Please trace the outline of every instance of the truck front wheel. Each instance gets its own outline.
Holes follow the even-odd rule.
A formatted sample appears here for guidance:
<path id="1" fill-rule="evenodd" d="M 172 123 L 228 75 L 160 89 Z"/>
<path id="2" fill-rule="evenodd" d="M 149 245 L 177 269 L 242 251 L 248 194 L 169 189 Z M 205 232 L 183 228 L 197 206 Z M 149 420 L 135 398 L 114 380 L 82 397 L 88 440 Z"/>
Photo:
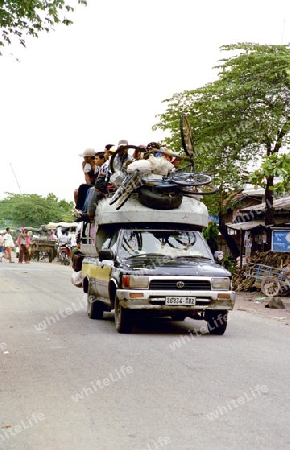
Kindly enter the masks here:
<path id="1" fill-rule="evenodd" d="M 120 304 L 120 303 L 116 296 L 115 301 L 115 324 L 116 330 L 120 333 L 130 333 L 132 330 L 132 319 L 130 315 L 130 311 L 125 310 Z"/>
<path id="2" fill-rule="evenodd" d="M 220 310 L 218 311 L 206 311 L 205 314 L 205 320 L 207 321 L 207 325 L 209 333 L 215 335 L 223 335 L 226 330 L 227 326 L 227 311 L 224 311 Z"/>

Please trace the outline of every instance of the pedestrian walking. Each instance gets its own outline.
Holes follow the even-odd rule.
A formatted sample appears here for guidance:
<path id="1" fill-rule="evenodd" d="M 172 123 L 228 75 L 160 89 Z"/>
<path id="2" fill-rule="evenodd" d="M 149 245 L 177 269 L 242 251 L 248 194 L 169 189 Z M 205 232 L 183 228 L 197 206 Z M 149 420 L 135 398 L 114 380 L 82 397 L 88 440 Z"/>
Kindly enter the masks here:
<path id="1" fill-rule="evenodd" d="M 57 237 L 53 230 L 51 230 L 49 236 L 49 240 L 52 241 L 57 240 Z"/>
<path id="2" fill-rule="evenodd" d="M 29 263 L 29 249 L 31 244 L 30 237 L 28 234 L 27 230 L 24 228 L 20 228 L 20 233 L 17 238 L 16 243 L 19 247 L 20 248 L 19 255 L 19 260 L 18 262 L 22 264 L 23 262 L 27 264 Z"/>
<path id="3" fill-rule="evenodd" d="M 6 227 L 6 232 L 4 236 L 4 245 L 6 254 L 9 261 L 9 263 L 14 263 L 14 261 L 12 261 L 12 248 L 15 246 L 11 232 L 11 231 L 10 227 Z"/>
<path id="4" fill-rule="evenodd" d="M 2 263 L 2 260 L 5 253 L 4 238 L 4 231 L 0 231 L 0 263 Z"/>

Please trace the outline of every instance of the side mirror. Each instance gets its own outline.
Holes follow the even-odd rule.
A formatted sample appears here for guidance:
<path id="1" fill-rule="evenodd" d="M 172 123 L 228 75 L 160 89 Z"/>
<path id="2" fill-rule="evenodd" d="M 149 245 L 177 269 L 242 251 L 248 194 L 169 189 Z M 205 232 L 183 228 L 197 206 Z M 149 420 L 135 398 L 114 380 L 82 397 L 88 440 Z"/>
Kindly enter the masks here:
<path id="1" fill-rule="evenodd" d="M 113 252 L 109 249 L 104 249 L 106 250 L 101 250 L 99 253 L 99 259 L 100 261 L 107 260 L 113 260 L 114 258 Z"/>
<path id="2" fill-rule="evenodd" d="M 218 262 L 222 262 L 224 258 L 224 254 L 223 251 L 215 251 L 214 256 L 215 261 Z"/>

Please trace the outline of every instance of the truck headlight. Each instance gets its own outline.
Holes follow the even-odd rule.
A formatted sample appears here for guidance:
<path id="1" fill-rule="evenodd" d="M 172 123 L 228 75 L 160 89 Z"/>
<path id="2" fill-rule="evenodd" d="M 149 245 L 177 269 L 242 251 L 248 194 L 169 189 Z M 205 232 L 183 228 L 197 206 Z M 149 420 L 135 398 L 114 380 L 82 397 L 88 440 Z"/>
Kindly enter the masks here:
<path id="1" fill-rule="evenodd" d="M 122 286 L 123 288 L 140 289 L 148 289 L 149 285 L 149 279 L 147 276 L 127 275 L 123 275 L 122 278 Z"/>
<path id="2" fill-rule="evenodd" d="M 215 290 L 229 290 L 231 285 L 230 278 L 226 277 L 222 277 L 224 278 L 212 278 L 211 281 L 212 289 Z"/>

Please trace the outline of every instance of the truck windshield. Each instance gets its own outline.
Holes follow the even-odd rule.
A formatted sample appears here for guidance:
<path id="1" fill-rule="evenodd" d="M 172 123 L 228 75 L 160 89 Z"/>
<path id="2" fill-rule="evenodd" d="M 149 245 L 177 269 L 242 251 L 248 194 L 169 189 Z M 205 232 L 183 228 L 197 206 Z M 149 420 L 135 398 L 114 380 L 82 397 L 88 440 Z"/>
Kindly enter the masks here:
<path id="1" fill-rule="evenodd" d="M 120 238 L 117 252 L 120 259 L 131 258 L 138 255 L 165 255 L 172 258 L 185 257 L 195 257 L 212 258 L 211 252 L 204 239 L 199 232 L 195 231 L 180 230 L 176 231 L 170 230 L 135 230 L 123 230 L 119 236 Z"/>

